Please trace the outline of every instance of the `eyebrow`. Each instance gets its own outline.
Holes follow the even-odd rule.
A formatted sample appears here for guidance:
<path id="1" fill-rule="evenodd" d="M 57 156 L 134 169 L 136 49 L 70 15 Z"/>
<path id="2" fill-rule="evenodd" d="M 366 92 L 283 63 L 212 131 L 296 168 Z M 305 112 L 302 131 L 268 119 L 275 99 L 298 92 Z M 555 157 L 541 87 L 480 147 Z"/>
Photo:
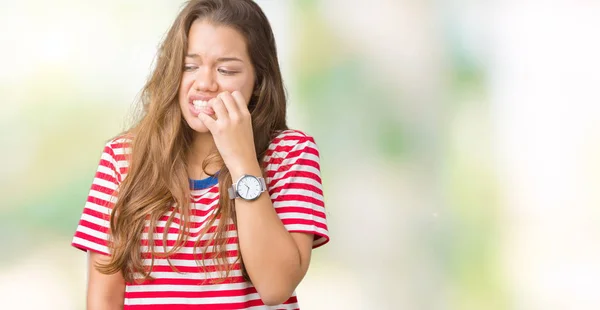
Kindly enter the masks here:
<path id="1" fill-rule="evenodd" d="M 216 60 L 217 63 L 221 62 L 236 61 L 242 62 L 244 61 L 236 57 L 221 57 Z M 189 58 L 198 58 L 201 56 L 198 54 L 188 54 L 184 57 Z"/>

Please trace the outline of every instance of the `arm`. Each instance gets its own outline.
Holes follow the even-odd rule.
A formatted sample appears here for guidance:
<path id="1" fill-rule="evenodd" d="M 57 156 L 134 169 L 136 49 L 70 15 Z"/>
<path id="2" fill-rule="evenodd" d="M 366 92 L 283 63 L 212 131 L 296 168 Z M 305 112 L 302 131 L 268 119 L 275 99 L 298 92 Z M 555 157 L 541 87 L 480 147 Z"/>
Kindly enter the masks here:
<path id="1" fill-rule="evenodd" d="M 127 140 L 116 139 L 105 144 L 94 179 L 72 242 L 73 246 L 87 253 L 87 310 L 123 309 L 125 285 L 124 280 L 121 274 L 106 275 L 99 272 L 95 267 L 100 264 L 106 264 L 109 259 L 108 237 L 110 216 L 114 201 L 116 201 L 114 194 L 121 179 L 119 171 L 117 154 L 123 154 L 129 145 Z"/>
<path id="2" fill-rule="evenodd" d="M 300 149 L 296 152 L 288 152 L 287 165 L 279 165 L 282 169 L 279 179 L 280 184 L 274 184 L 273 201 L 266 191 L 257 200 L 247 201 L 237 198 L 236 203 L 237 231 L 240 250 L 247 271 L 263 302 L 268 305 L 277 305 L 287 300 L 306 273 L 309 265 L 314 235 L 326 233 L 325 225 L 313 219 L 317 217 L 324 219 L 320 181 L 318 174 L 318 153 L 315 149 L 312 155 L 306 154 L 311 160 L 298 159 L 297 155 L 304 150 Z M 247 108 L 247 102 L 239 91 L 231 93 L 225 92 L 208 102 L 214 111 L 216 119 L 202 112 L 198 116 L 212 133 L 215 144 L 235 183 L 243 173 L 261 177 L 262 172 L 256 156 L 252 129 L 251 116 Z M 284 213 L 284 209 L 294 210 L 286 214 L 296 217 L 299 213 L 298 223 L 285 226 L 278 212 Z M 288 196 L 307 196 L 315 197 L 307 197 L 311 202 L 298 202 Z M 307 191 L 296 188 L 298 185 L 308 187 Z M 291 194 L 284 198 L 286 192 L 301 192 L 298 194 Z M 312 161 L 305 167 L 303 161 Z M 324 227 L 317 229 L 318 224 Z M 309 180 L 306 176 L 314 178 Z"/>
<path id="3" fill-rule="evenodd" d="M 124 300 L 125 283 L 121 273 L 119 273 L 108 275 L 100 273 L 95 267 L 98 264 L 107 264 L 109 257 L 99 253 L 91 251 L 88 251 L 88 269 L 87 292 L 87 310 L 123 310 Z"/>
<path id="4" fill-rule="evenodd" d="M 309 266 L 313 241 L 313 235 L 304 233 L 289 233 L 278 216 L 274 208 L 268 192 L 264 192 L 257 200 L 248 201 L 238 198 L 235 203 L 236 207 L 238 237 L 241 254 L 247 271 L 263 302 L 267 305 L 278 305 L 288 299 L 307 272 Z M 243 168 L 239 171 L 231 171 L 233 180 L 237 180 L 244 173 L 260 176 L 261 172 L 257 162 L 254 167 Z"/>

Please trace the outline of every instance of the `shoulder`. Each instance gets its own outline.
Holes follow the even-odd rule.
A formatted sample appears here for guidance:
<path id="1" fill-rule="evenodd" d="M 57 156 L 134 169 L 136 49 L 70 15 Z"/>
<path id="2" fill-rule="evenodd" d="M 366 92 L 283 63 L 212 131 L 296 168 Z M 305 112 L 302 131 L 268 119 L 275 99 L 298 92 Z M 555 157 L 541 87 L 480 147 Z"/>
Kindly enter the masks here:
<path id="1" fill-rule="evenodd" d="M 287 159 L 309 157 L 314 158 L 314 160 L 318 161 L 319 153 L 314 137 L 302 131 L 295 129 L 288 129 L 276 133 L 268 148 L 264 159 L 267 164 L 278 166 L 283 163 Z"/>
<path id="2" fill-rule="evenodd" d="M 129 154 L 131 154 L 132 137 L 122 134 L 112 138 L 105 143 L 101 158 L 101 164 L 110 168 L 118 174 L 123 176 L 126 174 L 129 163 Z"/>
<path id="3" fill-rule="evenodd" d="M 276 133 L 270 144 L 270 148 L 280 146 L 292 146 L 298 144 L 307 143 L 311 143 L 315 144 L 314 138 L 310 135 L 302 131 L 295 129 L 285 129 L 287 130 L 280 131 Z"/>
<path id="4" fill-rule="evenodd" d="M 125 155 L 130 153 L 131 149 L 132 137 L 122 134 L 114 137 L 105 143 L 104 151 L 110 153 L 117 159 L 121 155 Z"/>

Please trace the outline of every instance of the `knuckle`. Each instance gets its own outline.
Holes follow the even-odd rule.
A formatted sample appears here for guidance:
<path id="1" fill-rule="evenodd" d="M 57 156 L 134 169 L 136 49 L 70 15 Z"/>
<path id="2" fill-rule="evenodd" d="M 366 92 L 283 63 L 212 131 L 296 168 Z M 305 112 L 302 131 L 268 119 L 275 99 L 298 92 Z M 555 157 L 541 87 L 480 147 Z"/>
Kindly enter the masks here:
<path id="1" fill-rule="evenodd" d="M 235 114 L 233 115 L 231 115 L 231 119 L 232 123 L 236 124 L 240 124 L 242 120 L 242 119 L 239 115 Z"/>

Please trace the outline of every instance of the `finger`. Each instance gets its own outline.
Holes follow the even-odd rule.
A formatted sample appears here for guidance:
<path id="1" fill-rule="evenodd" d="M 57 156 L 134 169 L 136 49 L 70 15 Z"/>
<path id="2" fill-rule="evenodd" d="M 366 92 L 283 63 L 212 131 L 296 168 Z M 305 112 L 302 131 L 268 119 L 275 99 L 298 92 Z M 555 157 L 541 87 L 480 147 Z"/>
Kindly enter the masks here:
<path id="1" fill-rule="evenodd" d="M 222 101 L 219 97 L 215 97 L 208 102 L 208 106 L 212 108 L 215 112 L 217 119 L 225 120 L 229 118 L 227 110 L 224 105 Z"/>
<path id="2" fill-rule="evenodd" d="M 215 120 L 210 116 L 202 112 L 198 114 L 198 117 L 209 130 L 209 131 L 213 132 L 213 131 L 216 127 L 216 120 Z"/>
<path id="3" fill-rule="evenodd" d="M 240 113 L 238 106 L 235 100 L 229 92 L 223 92 L 218 95 L 218 96 L 224 104 L 231 119 L 239 119 Z"/>
<path id="4" fill-rule="evenodd" d="M 248 102 L 241 93 L 240 91 L 234 91 L 231 95 L 235 100 L 240 111 L 248 112 Z"/>

